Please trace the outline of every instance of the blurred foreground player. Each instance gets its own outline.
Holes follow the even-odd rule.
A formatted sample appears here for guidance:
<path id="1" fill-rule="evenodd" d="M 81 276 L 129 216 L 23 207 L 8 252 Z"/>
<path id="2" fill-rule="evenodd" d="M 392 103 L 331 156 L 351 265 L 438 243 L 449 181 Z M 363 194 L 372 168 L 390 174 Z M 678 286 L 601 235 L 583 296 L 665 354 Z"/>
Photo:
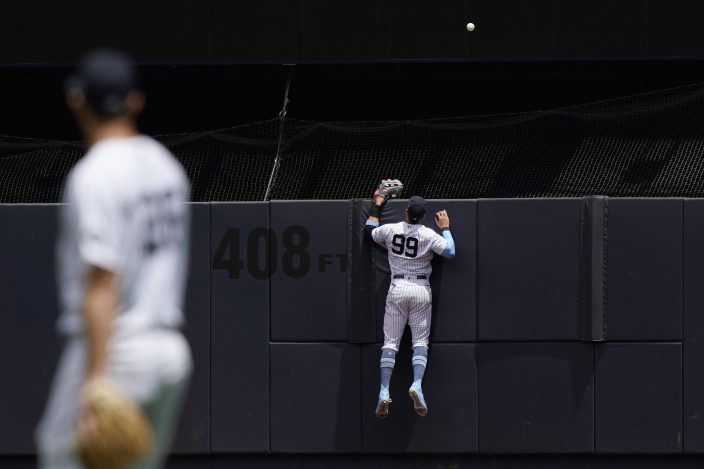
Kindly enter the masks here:
<path id="1" fill-rule="evenodd" d="M 79 469 L 98 467 L 161 468 L 181 409 L 192 366 L 190 348 L 178 328 L 183 323 L 182 305 L 187 263 L 189 211 L 187 204 L 189 185 L 185 172 L 169 151 L 153 139 L 138 133 L 135 122 L 144 104 L 144 95 L 139 91 L 135 67 L 127 56 L 115 51 L 97 51 L 87 56 L 66 83 L 66 101 L 91 148 L 71 172 L 66 183 L 57 251 L 59 285 L 62 313 L 57 327 L 66 340 L 45 412 L 37 430 L 40 468 Z M 85 455 L 101 458 L 100 452 L 121 434 L 129 436 L 141 430 L 129 427 L 140 422 L 112 425 L 116 435 L 105 440 L 103 415 L 97 409 L 104 404 L 112 405 L 115 389 L 142 416 L 146 415 L 151 441 L 135 461 L 117 451 L 116 460 L 92 462 Z"/>
<path id="2" fill-rule="evenodd" d="M 450 222 L 446 211 L 438 211 L 435 215 L 435 221 L 443 236 L 421 224 L 426 210 L 425 200 L 418 196 L 411 197 L 405 212 L 405 221 L 379 226 L 381 208 L 388 198 L 396 195 L 402 186 L 399 181 L 384 180 L 374 193 L 370 215 L 366 223 L 366 229 L 374 241 L 387 249 L 391 276 L 391 283 L 387 294 L 384 321 L 384 343 L 380 362 L 381 374 L 381 383 L 378 401 L 375 413 L 378 418 L 388 417 L 391 401 L 389 387 L 391 375 L 395 364 L 395 358 L 406 324 L 410 327 L 412 336 L 413 356 L 412 360 L 414 380 L 409 390 L 415 412 L 424 417 L 428 411 L 421 385 L 427 362 L 432 310 L 432 293 L 429 280 L 432 272 L 431 261 L 434 253 L 449 259 L 455 258 L 455 243 L 449 230 Z"/>

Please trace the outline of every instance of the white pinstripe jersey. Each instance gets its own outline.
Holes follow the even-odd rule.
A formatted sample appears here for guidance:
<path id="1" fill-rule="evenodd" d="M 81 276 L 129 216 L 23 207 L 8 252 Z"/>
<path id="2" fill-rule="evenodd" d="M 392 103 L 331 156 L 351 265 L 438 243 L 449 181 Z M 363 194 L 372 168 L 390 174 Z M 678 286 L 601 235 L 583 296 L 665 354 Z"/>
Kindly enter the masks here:
<path id="1" fill-rule="evenodd" d="M 396 223 L 383 225 L 374 229 L 372 235 L 374 241 L 387 248 L 391 275 L 430 275 L 432 271 L 431 261 L 434 253 L 441 255 L 447 245 L 447 240 L 433 230 L 421 224 L 410 224 L 405 222 Z"/>

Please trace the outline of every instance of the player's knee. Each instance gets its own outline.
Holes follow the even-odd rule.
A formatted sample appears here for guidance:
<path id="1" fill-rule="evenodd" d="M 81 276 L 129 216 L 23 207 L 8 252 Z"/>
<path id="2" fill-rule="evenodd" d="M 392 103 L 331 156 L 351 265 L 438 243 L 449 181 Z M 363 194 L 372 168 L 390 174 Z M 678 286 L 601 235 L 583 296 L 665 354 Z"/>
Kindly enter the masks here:
<path id="1" fill-rule="evenodd" d="M 385 350 L 390 350 L 394 352 L 395 354 L 398 350 L 399 346 L 399 344 L 391 342 L 387 342 L 383 345 L 382 349 L 382 353 Z"/>
<path id="2" fill-rule="evenodd" d="M 420 345 L 422 346 L 414 346 L 413 351 L 412 364 L 413 366 L 420 365 L 424 367 L 427 365 L 427 346 Z"/>
<path id="3" fill-rule="evenodd" d="M 429 344 L 428 340 L 417 340 L 419 341 L 414 341 L 412 347 L 413 347 L 414 355 L 418 349 L 418 353 L 421 353 L 419 349 L 423 349 L 423 353 L 427 356 L 428 344 Z"/>
<path id="4" fill-rule="evenodd" d="M 395 364 L 395 359 L 396 351 L 392 349 L 387 348 L 383 348 L 381 358 L 381 364 L 380 362 L 382 368 L 393 368 Z"/>

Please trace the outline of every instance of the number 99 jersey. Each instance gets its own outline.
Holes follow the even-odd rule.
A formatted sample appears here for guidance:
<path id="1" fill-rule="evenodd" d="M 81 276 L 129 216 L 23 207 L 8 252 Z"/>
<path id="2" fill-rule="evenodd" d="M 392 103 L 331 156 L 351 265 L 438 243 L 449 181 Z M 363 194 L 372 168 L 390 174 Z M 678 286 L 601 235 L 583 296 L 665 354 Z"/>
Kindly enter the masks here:
<path id="1" fill-rule="evenodd" d="M 434 253 L 441 255 L 447 246 L 447 240 L 431 229 L 421 224 L 411 224 L 404 222 L 386 224 L 376 228 L 372 232 L 372 237 L 375 242 L 387 248 L 388 252 L 388 259 L 392 277 L 396 275 L 425 275 L 429 277 L 432 271 L 431 262 Z"/>

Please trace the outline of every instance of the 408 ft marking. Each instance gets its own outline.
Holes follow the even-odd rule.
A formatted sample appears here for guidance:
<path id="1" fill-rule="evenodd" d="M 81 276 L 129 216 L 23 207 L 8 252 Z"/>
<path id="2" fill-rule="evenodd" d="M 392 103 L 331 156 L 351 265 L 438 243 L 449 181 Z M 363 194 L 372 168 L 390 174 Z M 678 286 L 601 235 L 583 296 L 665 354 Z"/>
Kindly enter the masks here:
<path id="1" fill-rule="evenodd" d="M 304 226 L 295 225 L 286 228 L 282 233 L 280 246 L 275 232 L 271 228 L 261 227 L 251 229 L 244 240 L 245 252 L 241 254 L 241 233 L 239 228 L 231 228 L 227 229 L 215 252 L 212 262 L 212 269 L 227 270 L 229 279 L 239 279 L 241 271 L 246 270 L 252 278 L 263 280 L 268 278 L 276 272 L 279 263 L 278 251 L 282 252 L 280 265 L 283 273 L 292 278 L 300 278 L 306 276 L 311 270 L 311 256 L 307 249 L 310 243 L 310 234 Z M 334 269 L 338 266 L 340 272 L 347 272 L 347 255 L 343 253 L 324 253 L 318 255 L 317 267 L 319 272 L 325 272 Z"/>

